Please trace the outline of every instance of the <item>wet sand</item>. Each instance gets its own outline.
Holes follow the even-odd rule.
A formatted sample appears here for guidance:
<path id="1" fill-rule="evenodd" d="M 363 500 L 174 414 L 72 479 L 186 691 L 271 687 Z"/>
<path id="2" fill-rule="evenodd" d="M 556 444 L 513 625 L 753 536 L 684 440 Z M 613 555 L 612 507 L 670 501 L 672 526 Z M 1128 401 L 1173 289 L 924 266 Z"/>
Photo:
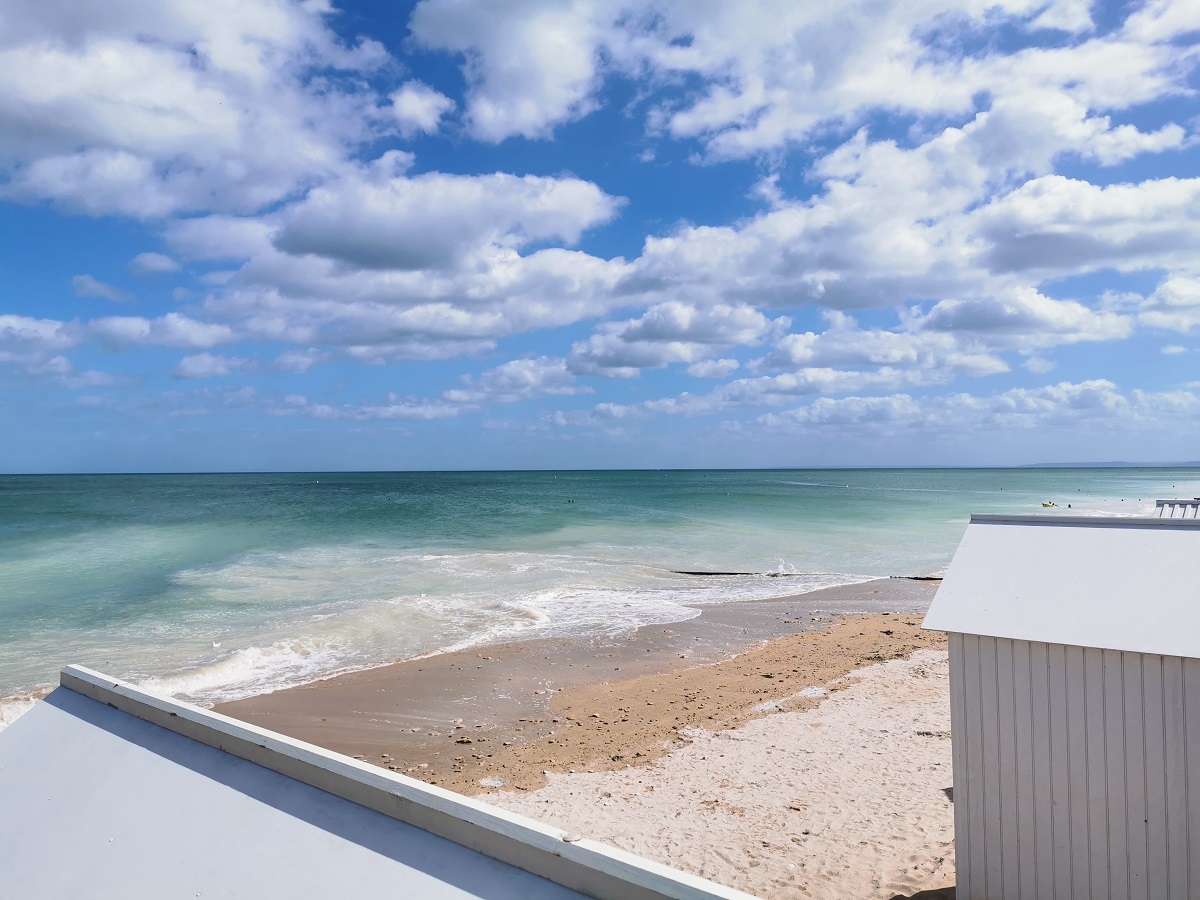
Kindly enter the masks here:
<path id="1" fill-rule="evenodd" d="M 687 729 L 724 730 L 781 709 L 796 710 L 817 704 L 819 696 L 797 696 L 804 688 L 824 686 L 871 662 L 906 657 L 916 649 L 941 646 L 942 636 L 919 631 L 920 617 L 937 586 L 931 582 L 883 579 L 775 600 L 727 603 L 704 608 L 695 619 L 608 638 L 532 640 L 441 654 L 217 706 L 216 711 L 470 795 L 494 789 L 532 790 L 546 783 L 546 772 L 604 771 L 646 764 L 687 743 Z M 848 609 L 891 609 L 891 613 L 838 617 Z"/>

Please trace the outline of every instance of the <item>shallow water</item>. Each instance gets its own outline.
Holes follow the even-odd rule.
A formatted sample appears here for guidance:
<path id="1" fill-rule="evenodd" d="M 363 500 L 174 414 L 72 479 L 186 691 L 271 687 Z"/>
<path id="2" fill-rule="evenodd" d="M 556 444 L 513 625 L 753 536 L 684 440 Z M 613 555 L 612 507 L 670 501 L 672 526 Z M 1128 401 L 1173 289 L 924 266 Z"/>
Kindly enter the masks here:
<path id="1" fill-rule="evenodd" d="M 937 574 L 948 562 L 971 512 L 1043 513 L 1042 501 L 1055 500 L 1061 513 L 1145 515 L 1156 497 L 1200 495 L 1200 469 L 974 469 L 970 470 L 864 470 L 14 476 L 0 478 L 0 699 L 0 724 L 21 708 L 20 695 L 47 687 L 63 664 L 74 661 L 203 702 L 240 697 L 338 672 L 490 640 L 631 629 L 643 624 L 679 621 L 695 614 L 695 604 L 781 596 L 880 575 Z M 718 577 L 678 574 L 696 571 L 757 573 Z"/>

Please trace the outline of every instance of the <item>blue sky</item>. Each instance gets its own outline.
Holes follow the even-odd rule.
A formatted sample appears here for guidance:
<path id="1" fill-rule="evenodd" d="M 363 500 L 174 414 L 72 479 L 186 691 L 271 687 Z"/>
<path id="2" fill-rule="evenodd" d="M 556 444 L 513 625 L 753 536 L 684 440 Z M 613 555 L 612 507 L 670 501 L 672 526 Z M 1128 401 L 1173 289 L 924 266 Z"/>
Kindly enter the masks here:
<path id="1" fill-rule="evenodd" d="M 1192 2 L 1115 3 L 947 0 L 882 2 L 427 0 L 418 3 L 200 0 L 9 1 L 0 16 L 0 429 L 0 472 L 1013 464 L 1053 461 L 1200 459 L 1200 6 Z"/>

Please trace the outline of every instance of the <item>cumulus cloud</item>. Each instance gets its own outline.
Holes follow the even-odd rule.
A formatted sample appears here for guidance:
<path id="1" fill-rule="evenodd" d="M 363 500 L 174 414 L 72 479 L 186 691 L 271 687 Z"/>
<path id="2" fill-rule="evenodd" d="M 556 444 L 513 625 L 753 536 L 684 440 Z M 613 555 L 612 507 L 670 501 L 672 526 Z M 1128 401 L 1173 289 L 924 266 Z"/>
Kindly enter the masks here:
<path id="1" fill-rule="evenodd" d="M 102 298 L 118 302 L 124 302 L 133 299 L 133 294 L 101 281 L 88 274 L 72 276 L 71 283 L 76 297 L 85 298 Z"/>
<path id="2" fill-rule="evenodd" d="M 568 364 L 575 371 L 620 378 L 635 377 L 641 369 L 661 367 L 675 362 L 694 363 L 734 346 L 751 346 L 787 327 L 791 321 L 785 317 L 771 319 L 750 306 L 719 303 L 710 307 L 701 307 L 676 301 L 669 301 L 651 306 L 641 318 L 603 325 L 599 333 L 572 346 Z"/>
<path id="3" fill-rule="evenodd" d="M 484 372 L 477 377 L 465 376 L 461 379 L 466 387 L 443 392 L 442 399 L 457 403 L 512 402 L 543 396 L 560 396 L 591 392 L 590 388 L 576 384 L 575 376 L 568 370 L 564 360 L 540 357 L 511 361 Z"/>
<path id="4" fill-rule="evenodd" d="M 14 372 L 23 377 L 69 389 L 100 388 L 123 384 L 123 378 L 97 369 L 80 371 L 64 352 L 76 347 L 85 340 L 83 327 L 77 322 L 67 322 L 0 313 L 0 372 Z"/>
<path id="5" fill-rule="evenodd" d="M 290 395 L 283 404 L 272 406 L 267 412 L 277 416 L 302 416 L 323 420 L 380 421 L 428 421 L 455 417 L 471 408 L 466 406 L 448 402 L 430 401 L 390 393 L 382 403 L 334 404 L 314 402 L 301 395 Z"/>
<path id="6" fill-rule="evenodd" d="M 577 242 L 585 229 L 612 219 L 622 201 L 609 196 L 592 183 L 573 178 L 519 177 L 500 173 L 486 176 L 453 176 L 434 173 L 405 178 L 401 173 L 408 160 L 394 150 L 361 172 L 312 190 L 303 201 L 285 210 L 273 245 L 288 254 L 310 254 L 369 269 L 415 270 L 456 268 L 474 253 L 489 248 L 519 248 L 531 242 L 558 238 L 569 244 Z"/>
<path id="7" fill-rule="evenodd" d="M 948 380 L 946 374 L 884 367 L 871 371 L 812 367 L 777 375 L 738 379 L 721 385 L 706 393 L 684 392 L 673 397 L 654 399 L 632 404 L 598 403 L 591 411 L 571 417 L 572 422 L 595 422 L 613 419 L 645 419 L 663 415 L 702 416 L 767 406 L 780 406 L 806 396 L 825 396 L 872 390 L 893 390 L 901 387 L 942 383 Z"/>
<path id="8" fill-rule="evenodd" d="M 693 377 L 708 378 L 723 378 L 740 368 L 739 360 L 730 358 L 705 360 L 694 363 L 686 368 L 687 373 Z"/>
<path id="9" fill-rule="evenodd" d="M 418 133 L 431 134 L 436 133 L 440 127 L 441 119 L 455 108 L 455 103 L 448 97 L 419 81 L 408 81 L 390 96 L 391 112 L 404 136 L 411 136 Z"/>
<path id="10" fill-rule="evenodd" d="M 171 372 L 174 379 L 202 379 L 225 376 L 237 372 L 242 372 L 254 368 L 253 360 L 215 355 L 206 352 L 183 357 Z"/>
<path id="11" fill-rule="evenodd" d="M 1155 266 L 1179 267 L 1189 265 L 1200 245 L 1200 179 L 1163 178 L 1132 184 L 1096 185 L 1058 175 L 1048 175 L 1031 181 L 972 214 L 980 237 L 986 240 L 985 264 L 993 271 L 1047 274 L 1092 271 L 1102 268 L 1134 269 Z"/>
<path id="12" fill-rule="evenodd" d="M 495 142 L 514 135 L 535 138 L 548 136 L 555 124 L 580 118 L 595 107 L 591 94 L 598 86 L 600 46 L 612 16 L 619 11 L 618 3 L 598 2 L 497 4 L 448 0 L 423 0 L 415 9 L 409 24 L 414 36 L 426 46 L 464 55 L 468 90 L 467 118 L 470 130 L 478 138 Z"/>
<path id="13" fill-rule="evenodd" d="M 79 371 L 65 355 L 55 355 L 26 361 L 24 368 L 25 374 L 39 380 L 74 390 L 106 387 L 110 387 L 121 383 L 121 379 L 112 374 L 97 370 Z M 0 361 L 4 360 L 4 354 L 0 351 Z"/>
<path id="14" fill-rule="evenodd" d="M 932 332 L 977 333 L 996 343 L 1029 348 L 1087 341 L 1106 341 L 1127 337 L 1132 331 L 1133 317 L 1105 310 L 1093 310 L 1077 301 L 1052 299 L 1031 288 L 1019 288 L 1000 296 L 983 297 L 969 300 L 948 299 L 939 301 L 926 313 L 916 313 L 909 316 L 908 324 L 915 329 Z"/>
<path id="15" fill-rule="evenodd" d="M 1166 278 L 1141 305 L 1139 320 L 1147 326 L 1167 329 L 1186 333 L 1200 324 L 1200 277 L 1177 275 Z"/>
<path id="16" fill-rule="evenodd" d="M 140 345 L 152 345 L 187 348 L 210 348 L 220 344 L 232 342 L 235 338 L 235 332 L 227 325 L 203 322 L 178 313 L 170 313 L 153 319 L 131 316 L 98 318 L 89 322 L 86 329 L 88 336 L 117 350 Z"/>
<path id="17" fill-rule="evenodd" d="M 854 2 L 823 6 L 751 0 L 736 5 L 659 0 L 635 5 L 614 0 L 583 3 L 528 2 L 501 10 L 483 0 L 423 0 L 412 17 L 412 31 L 425 45 L 462 54 L 468 86 L 468 117 L 475 135 L 495 141 L 514 135 L 546 138 L 557 125 L 583 117 L 595 107 L 604 76 L 614 73 L 669 82 L 691 78 L 697 87 L 683 96 L 651 103 L 648 124 L 677 138 L 701 140 L 713 157 L 745 157 L 801 142 L 827 125 L 852 126 L 882 104 L 890 111 L 931 118 L 972 114 L 980 94 L 991 95 L 993 109 L 1032 110 L 1030 121 L 1065 115 L 1075 123 L 1075 149 L 1108 161 L 1125 153 L 1174 145 L 1180 139 L 1177 127 L 1146 140 L 1131 127 L 1120 127 L 1114 136 L 1103 116 L 1088 118 L 1088 108 L 1121 109 L 1150 93 L 1186 92 L 1187 84 L 1167 40 L 1189 28 L 1184 2 L 1146 4 L 1119 32 L 1060 47 L 1031 47 L 1012 53 L 986 47 L 973 53 L 961 50 L 967 36 L 1001 24 L 1031 34 L 1048 28 L 1080 35 L 1094 31 L 1087 0 L 1007 0 L 986 3 L 939 0 L 890 4 Z"/>
<path id="18" fill-rule="evenodd" d="M 81 340 L 81 329 L 78 323 L 67 323 L 51 319 L 43 319 L 11 314 L 0 314 L 0 368 L 36 377 L 45 377 L 69 387 L 80 386 L 69 381 L 79 375 L 63 352 L 78 345 Z"/>
<path id="19" fill-rule="evenodd" d="M 1200 414 L 1200 399 L 1190 390 L 1151 392 L 1137 390 L 1123 391 L 1110 381 L 1098 379 L 1076 383 L 1066 382 L 1034 388 L 1016 388 L 990 395 L 954 394 L 918 398 L 905 394 L 871 397 L 822 398 L 787 411 L 767 413 L 754 420 L 759 427 L 777 433 L 808 432 L 815 428 L 842 428 L 866 435 L 884 424 L 892 431 L 899 429 L 929 437 L 949 432 L 966 435 L 1057 428 L 1117 430 L 1165 416 Z"/>
<path id="20" fill-rule="evenodd" d="M 297 374 L 303 374 L 316 365 L 328 358 L 328 354 L 312 347 L 301 350 L 297 349 L 284 351 L 273 362 L 271 367 L 277 370 Z"/>
<path id="21" fill-rule="evenodd" d="M 902 332 L 876 328 L 862 330 L 851 316 L 830 310 L 825 316 L 831 327 L 820 333 L 789 334 L 782 337 L 767 356 L 755 361 L 755 368 L 791 368 L 811 366 L 851 367 L 856 366 L 895 366 L 983 375 L 1007 372 L 1008 366 L 981 342 L 961 339 L 958 335 L 931 331 Z"/>
<path id="22" fill-rule="evenodd" d="M 79 326 L 50 319 L 43 319 L 11 314 L 0 314 L 0 350 L 11 352 L 19 352 L 34 350 L 43 352 L 64 350 L 74 346 L 79 342 Z"/>
<path id="23" fill-rule="evenodd" d="M 615 288 L 628 266 L 622 259 L 606 261 L 579 251 L 551 247 L 527 253 L 505 247 L 475 248 L 469 265 L 449 270 L 384 270 L 355 268 L 344 262 L 313 255 L 296 257 L 277 250 L 267 242 L 231 277 L 227 285 L 204 301 L 205 316 L 236 323 L 238 332 L 247 337 L 315 347 L 340 348 L 367 362 L 381 362 L 390 358 L 435 359 L 489 352 L 501 338 L 533 330 L 556 327 L 599 315 L 628 302 Z M 194 240 L 194 247 L 212 246 L 203 227 L 180 240 Z"/>
<path id="24" fill-rule="evenodd" d="M 143 252 L 134 257 L 128 264 L 129 271 L 135 275 L 142 276 L 173 273 L 179 271 L 180 267 L 179 263 L 167 256 L 156 252 Z"/>
<path id="25" fill-rule="evenodd" d="M 376 97 L 359 83 L 345 86 L 329 78 L 309 78 L 313 72 L 360 72 L 380 65 L 388 58 L 379 43 L 364 40 L 353 46 L 342 44 L 325 25 L 325 3 L 242 3 L 231 1 L 164 0 L 149 7 L 133 0 L 64 7 L 27 0 L 14 0 L 5 7 L 5 29 L 0 41 L 0 80 L 8 86 L 0 100 L 0 195 L 26 200 L 48 200 L 95 216 L 110 213 L 152 218 L 189 210 L 252 210 L 283 197 L 304 181 L 339 169 L 349 147 L 373 133 Z"/>
<path id="26" fill-rule="evenodd" d="M 344 42 L 328 26 L 328 4 L 165 0 L 150 10 L 130 0 L 74 10 L 15 0 L 0 38 L 0 78 L 16 86 L 0 100 L 0 197 L 97 215 L 141 216 L 161 230 L 166 253 L 141 252 L 127 266 L 137 276 L 194 269 L 185 312 L 70 322 L 0 316 L 0 362 L 43 378 L 105 379 L 74 370 L 66 350 L 89 341 L 114 351 L 161 345 L 189 351 L 173 371 L 177 378 L 227 377 L 250 369 L 249 352 L 215 349 L 254 340 L 262 369 L 299 374 L 328 359 L 369 364 L 539 351 L 461 379 L 432 399 L 401 394 L 355 403 L 283 402 L 274 413 L 347 420 L 440 419 L 498 403 L 586 393 L 588 376 L 631 379 L 652 368 L 723 382 L 656 399 L 604 380 L 602 402 L 568 420 L 598 422 L 781 409 L 811 398 L 806 416 L 867 420 L 932 408 L 917 389 L 1024 369 L 1038 375 L 1071 361 L 1053 347 L 1123 341 L 1138 328 L 1188 332 L 1200 323 L 1200 178 L 1147 176 L 1125 162 L 1194 148 L 1194 121 L 1170 121 L 1196 74 L 1194 4 L 1153 0 L 1098 26 L 1086 0 L 918 0 L 912 3 L 781 4 L 526 0 L 501 6 L 481 0 L 421 0 L 409 24 L 418 45 L 456 55 L 467 85 L 458 105 L 371 41 Z M 754 159 L 759 184 L 735 187 L 753 205 L 737 220 L 680 221 L 634 202 L 642 249 L 606 259 L 609 233 L 585 242 L 626 208 L 602 167 L 591 181 L 563 171 L 480 172 L 475 146 L 456 173 L 435 171 L 437 161 L 376 143 L 439 134 L 453 115 L 454 142 L 552 138 L 557 128 L 591 114 L 626 77 L 637 86 L 623 111 L 644 142 L 621 150 L 659 166 L 685 155 L 720 176 L 747 170 L 724 161 Z M 1090 383 L 1021 395 L 1000 393 L 939 408 L 940 413 L 1028 415 L 1027 407 L 1114 398 L 1112 409 L 1147 410 L 1169 402 Z M 1160 284 L 1149 296 L 1092 295 L 1067 278 L 1112 269 L 1153 274 Z M 127 299 L 120 289 L 83 274 L 72 280 L 78 295 Z M 515 140 L 503 149 L 505 160 L 536 160 Z M 542 330 L 547 343 L 504 342 Z"/>

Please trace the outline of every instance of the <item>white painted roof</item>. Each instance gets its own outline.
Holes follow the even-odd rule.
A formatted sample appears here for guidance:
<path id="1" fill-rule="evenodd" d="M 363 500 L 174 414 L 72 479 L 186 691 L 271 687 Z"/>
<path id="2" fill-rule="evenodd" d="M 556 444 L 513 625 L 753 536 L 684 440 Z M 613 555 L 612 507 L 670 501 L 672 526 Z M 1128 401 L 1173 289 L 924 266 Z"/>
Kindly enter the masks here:
<path id="1" fill-rule="evenodd" d="M 155 696 L 81 667 L 67 667 L 60 688 L 0 734 L 0 897 L 60 898 L 92 896 L 131 898 L 219 897 L 278 898 L 316 897 L 495 898 L 561 900 L 586 896 L 622 898 L 747 898 L 744 894 L 421 782 L 183 703 Z"/>
<path id="2" fill-rule="evenodd" d="M 1200 658 L 1200 520 L 1173 518 L 1097 518 L 1057 516 L 976 516 L 972 518 L 924 621 L 926 629 L 1053 643 Z"/>

